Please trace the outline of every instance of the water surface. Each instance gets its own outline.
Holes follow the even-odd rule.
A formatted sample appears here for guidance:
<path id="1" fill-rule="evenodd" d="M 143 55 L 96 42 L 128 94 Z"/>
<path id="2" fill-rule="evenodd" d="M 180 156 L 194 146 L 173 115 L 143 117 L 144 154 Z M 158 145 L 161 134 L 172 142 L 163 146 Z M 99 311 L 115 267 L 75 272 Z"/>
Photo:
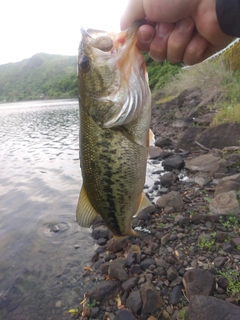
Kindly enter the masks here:
<path id="1" fill-rule="evenodd" d="M 72 307 L 76 307 L 87 287 L 86 280 L 83 276 L 84 270 L 84 265 L 88 264 L 95 249 L 89 230 L 80 228 L 75 221 L 75 211 L 81 183 L 81 174 L 79 166 L 78 143 L 78 105 L 76 101 L 71 100 L 47 101 L 7 104 L 0 104 L 0 319 L 8 320 L 49 319 L 70 319 L 66 311 Z"/>

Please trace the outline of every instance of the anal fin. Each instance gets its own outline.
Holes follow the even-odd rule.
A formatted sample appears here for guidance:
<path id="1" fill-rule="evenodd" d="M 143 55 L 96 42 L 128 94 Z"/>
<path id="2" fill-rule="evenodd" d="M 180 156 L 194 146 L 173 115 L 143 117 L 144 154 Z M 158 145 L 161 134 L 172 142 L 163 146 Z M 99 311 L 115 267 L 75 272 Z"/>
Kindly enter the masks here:
<path id="1" fill-rule="evenodd" d="M 81 227 L 85 227 L 87 228 L 91 226 L 96 218 L 98 214 L 94 208 L 92 206 L 90 202 L 85 189 L 83 185 L 82 188 L 80 192 L 77 208 L 76 213 L 76 218 L 77 222 Z"/>
<path id="2" fill-rule="evenodd" d="M 139 213 L 140 212 L 144 209 L 150 206 L 152 206 L 152 204 L 145 194 L 143 191 L 140 204 L 136 213 L 133 217 L 137 217 L 137 216 Z"/>

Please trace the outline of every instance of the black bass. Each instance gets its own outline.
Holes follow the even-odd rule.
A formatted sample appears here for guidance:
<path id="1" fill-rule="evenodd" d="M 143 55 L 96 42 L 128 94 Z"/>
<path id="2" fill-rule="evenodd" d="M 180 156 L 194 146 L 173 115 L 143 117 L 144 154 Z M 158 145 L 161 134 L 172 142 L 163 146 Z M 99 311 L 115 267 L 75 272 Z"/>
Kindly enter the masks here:
<path id="1" fill-rule="evenodd" d="M 117 34 L 110 34 L 106 32 L 91 29 L 81 30 L 82 36 L 79 48 L 78 67 L 80 126 L 80 159 L 83 183 L 77 206 L 77 223 L 83 227 L 90 227 L 98 213 L 102 216 L 105 223 L 115 236 L 125 236 L 136 235 L 131 226 L 133 216 L 143 209 L 151 204 L 143 193 L 149 144 L 149 132 L 151 113 L 151 97 L 144 58 L 136 45 L 136 34 L 139 26 L 137 22 L 131 28 Z"/>

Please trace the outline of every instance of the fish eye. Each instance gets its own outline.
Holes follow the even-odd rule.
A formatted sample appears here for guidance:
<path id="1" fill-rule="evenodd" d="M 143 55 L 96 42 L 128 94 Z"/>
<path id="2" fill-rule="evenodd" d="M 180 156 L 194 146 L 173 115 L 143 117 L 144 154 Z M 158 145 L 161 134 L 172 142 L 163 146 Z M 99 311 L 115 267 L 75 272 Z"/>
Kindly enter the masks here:
<path id="1" fill-rule="evenodd" d="M 89 71 L 90 65 L 90 61 L 88 57 L 84 55 L 85 56 L 82 56 L 79 62 L 79 65 L 82 70 L 82 71 L 86 72 Z"/>

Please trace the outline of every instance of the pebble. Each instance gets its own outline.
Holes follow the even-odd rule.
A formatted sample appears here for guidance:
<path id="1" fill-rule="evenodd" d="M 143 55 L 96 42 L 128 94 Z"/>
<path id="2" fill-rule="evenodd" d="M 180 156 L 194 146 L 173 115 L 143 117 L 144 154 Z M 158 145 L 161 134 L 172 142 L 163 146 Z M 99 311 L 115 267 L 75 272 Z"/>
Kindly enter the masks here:
<path id="1" fill-rule="evenodd" d="M 206 295 L 217 294 L 222 299 L 228 299 L 227 291 L 228 281 L 224 276 L 214 275 L 209 268 L 214 265 L 214 272 L 230 270 L 238 267 L 240 256 L 235 246 L 239 245 L 240 237 L 230 229 L 225 228 L 215 219 L 210 219 L 203 211 L 196 220 L 196 215 L 190 214 L 189 209 L 177 212 L 173 207 L 158 208 L 152 206 L 150 211 L 141 212 L 141 216 L 133 220 L 136 225 L 151 229 L 151 235 L 144 240 L 140 239 L 121 240 L 120 244 L 99 235 L 105 231 L 99 227 L 95 233 L 100 232 L 96 242 L 103 243 L 103 247 L 93 258 L 95 272 L 107 272 L 112 262 L 116 263 L 109 274 L 113 281 L 120 280 L 118 292 L 122 305 L 134 312 L 122 312 L 128 310 L 118 310 L 116 300 L 112 298 L 106 306 L 107 315 L 108 319 L 136 319 L 135 314 L 143 320 L 156 319 L 158 313 L 154 314 L 153 308 L 147 305 L 147 300 L 151 302 L 152 298 L 145 299 L 148 294 L 144 298 L 143 289 L 155 294 L 159 306 L 162 311 L 161 315 L 163 319 L 178 320 L 178 312 L 183 306 L 183 288 L 187 294 L 188 298 L 195 295 Z M 198 243 L 203 238 L 213 240 L 217 243 L 212 250 L 200 250 Z M 192 202 L 198 208 L 198 200 L 202 192 L 199 188 L 195 190 L 192 183 Z M 155 192 L 159 187 L 159 178 L 151 185 L 147 185 L 148 191 Z M 92 318 L 101 318 L 102 304 L 97 307 L 96 314 L 92 313 Z M 165 192 L 174 191 L 179 191 L 177 180 L 172 187 L 166 188 Z M 157 192 L 164 191 L 162 186 Z M 148 315 L 144 314 L 143 310 L 148 311 Z M 100 274 L 95 278 L 100 280 Z M 188 206 L 188 201 L 184 205 Z M 191 276 L 187 277 L 190 272 Z"/>

